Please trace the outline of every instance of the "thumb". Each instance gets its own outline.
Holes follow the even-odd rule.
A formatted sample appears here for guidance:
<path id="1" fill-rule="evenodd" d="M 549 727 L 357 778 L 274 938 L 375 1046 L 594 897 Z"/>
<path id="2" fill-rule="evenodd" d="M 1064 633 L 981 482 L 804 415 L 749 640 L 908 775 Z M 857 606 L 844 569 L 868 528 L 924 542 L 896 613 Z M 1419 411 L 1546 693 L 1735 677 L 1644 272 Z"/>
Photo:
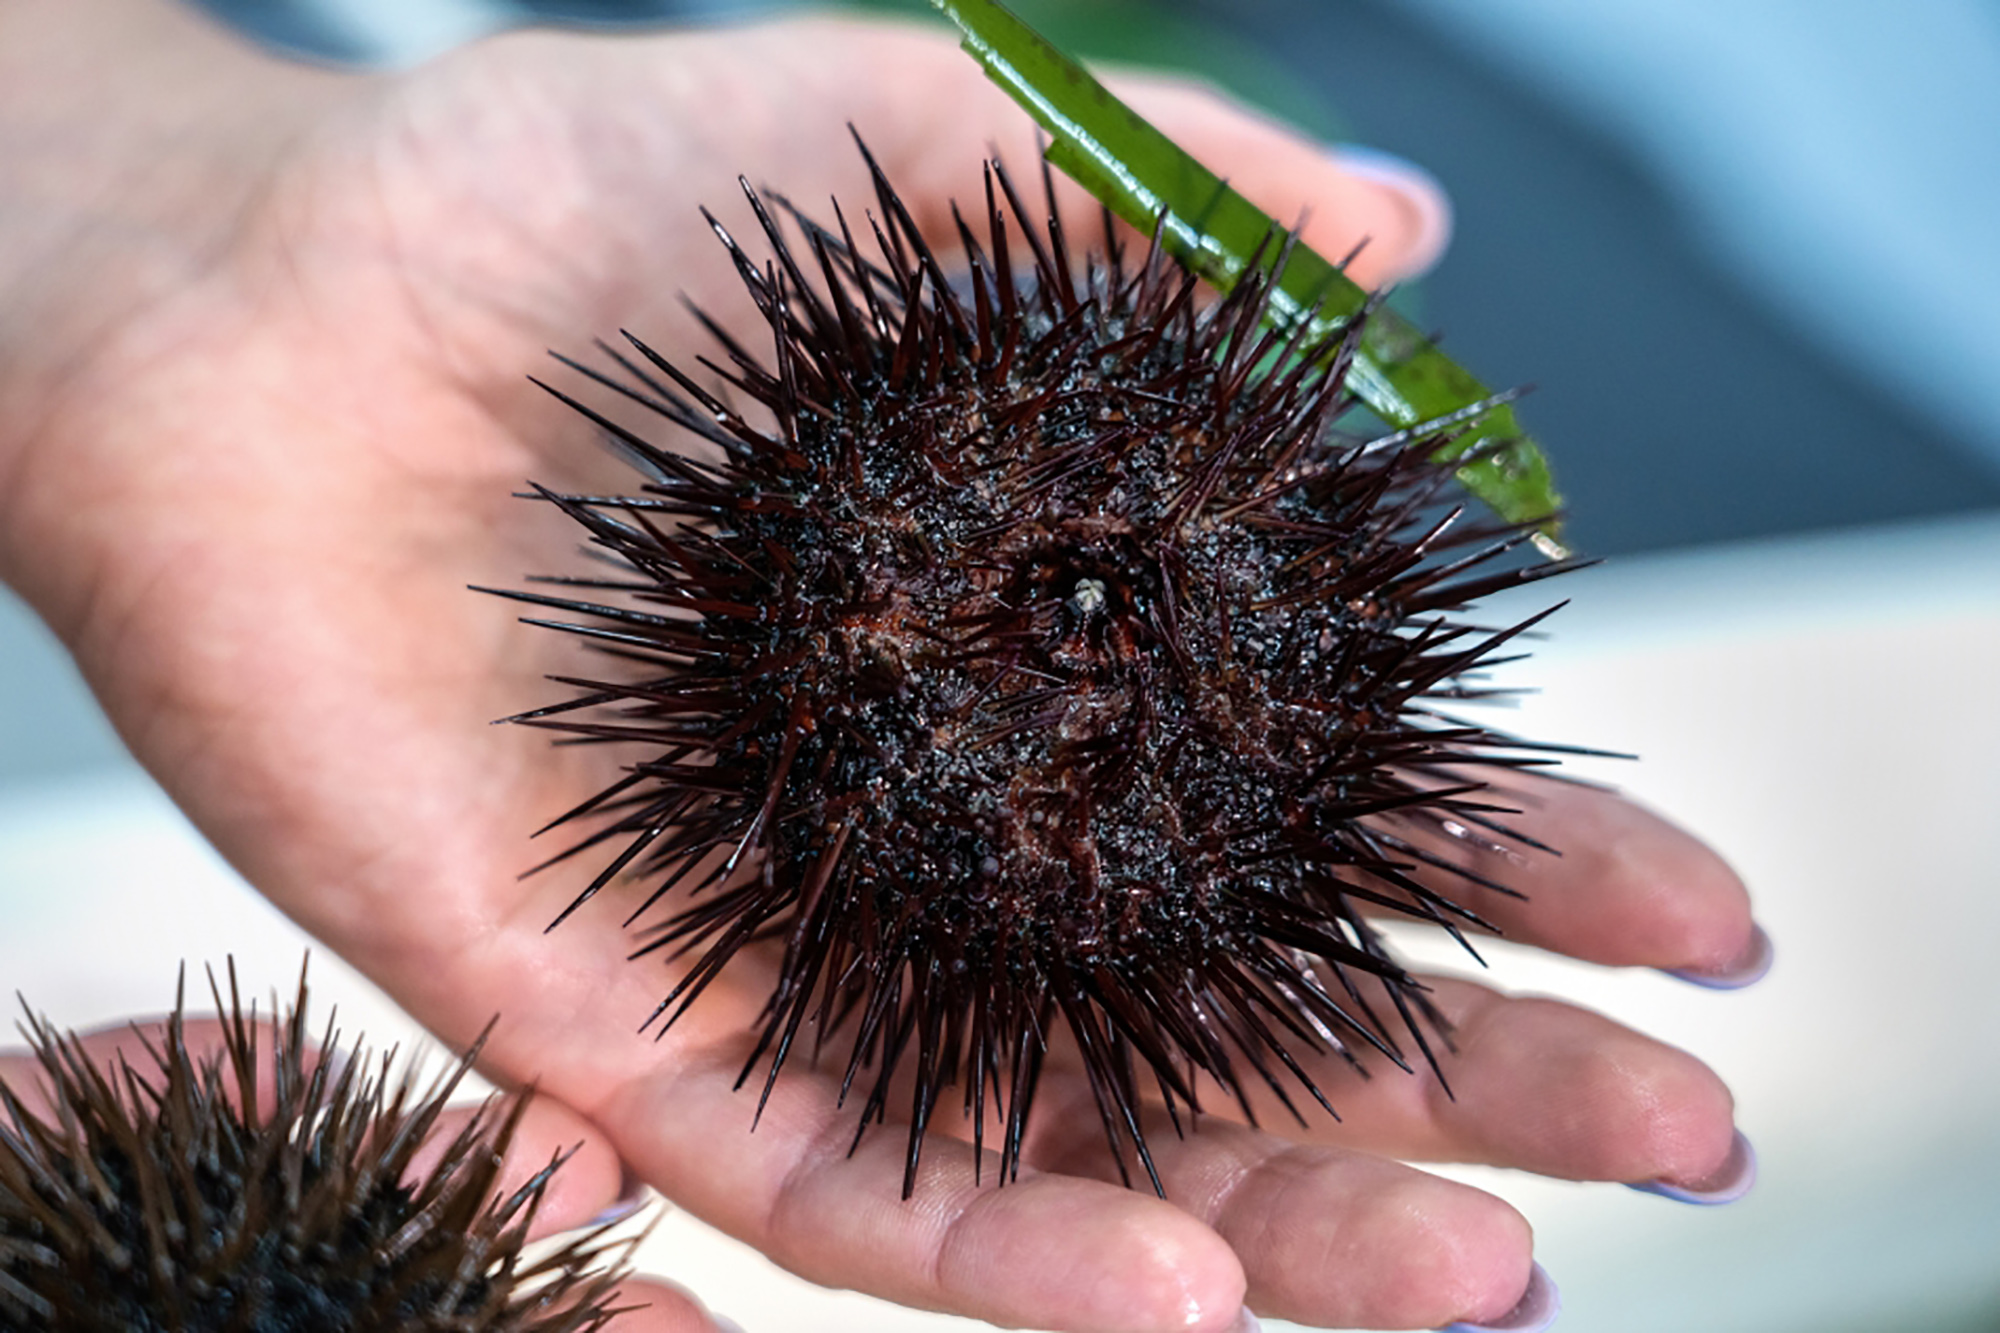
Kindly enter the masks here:
<path id="1" fill-rule="evenodd" d="M 1453 228 L 1450 201 L 1438 181 L 1422 168 L 1390 154 L 1353 145 L 1326 146 L 1200 82 L 1140 74 L 1110 80 L 1113 89 L 1159 129 L 1281 225 L 1298 228 L 1305 243 L 1330 260 L 1339 261 L 1360 247 L 1347 271 L 1362 287 L 1375 288 L 1417 277 L 1430 269 L 1445 252 Z"/>
<path id="2" fill-rule="evenodd" d="M 692 113 L 727 100 L 737 109 L 710 122 L 678 181 L 680 189 L 712 204 L 731 200 L 737 171 L 778 188 L 802 204 L 868 198 L 868 179 L 842 128 L 849 123 L 861 134 L 927 235 L 945 237 L 954 232 L 949 203 L 978 189 L 978 163 L 995 150 L 1022 175 L 1036 159 L 1039 129 L 938 26 L 839 18 L 807 18 L 731 30 L 725 34 L 683 33 L 626 46 L 623 52 L 646 63 L 655 94 Z M 1428 173 L 1384 154 L 1329 146 L 1194 79 L 1126 71 L 1107 80 L 1121 98 L 1282 225 L 1302 224 L 1305 241 L 1331 260 L 1363 247 L 1349 273 L 1367 288 L 1420 274 L 1442 254 L 1452 226 L 1448 200 Z M 1080 217 L 1092 216 L 1081 189 L 1059 180 L 1060 204 Z M 777 90 L 763 104 L 727 97 L 747 86 Z"/>

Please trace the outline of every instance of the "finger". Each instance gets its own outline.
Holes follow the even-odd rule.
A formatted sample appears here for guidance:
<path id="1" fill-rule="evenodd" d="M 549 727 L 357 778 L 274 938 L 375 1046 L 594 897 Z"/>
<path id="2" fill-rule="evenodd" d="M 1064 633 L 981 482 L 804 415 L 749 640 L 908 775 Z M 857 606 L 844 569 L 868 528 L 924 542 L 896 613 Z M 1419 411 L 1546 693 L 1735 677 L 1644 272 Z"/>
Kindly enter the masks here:
<path id="1" fill-rule="evenodd" d="M 1337 259 L 1365 244 L 1349 272 L 1364 287 L 1388 283 L 1427 267 L 1441 251 L 1449 234 L 1449 211 L 1440 189 L 1415 170 L 1403 175 L 1346 163 L 1321 143 L 1192 79 L 1127 74 L 1112 80 L 1119 95 L 1283 226 L 1304 218 L 1304 239 L 1327 257 Z M 1038 128 L 1015 103 L 987 80 L 945 32 L 820 20 L 770 31 L 778 44 L 803 43 L 800 54 L 831 45 L 853 63 L 845 68 L 878 71 L 881 77 L 853 79 L 851 118 L 903 190 L 932 212 L 926 230 L 948 235 L 944 200 L 969 193 L 973 166 L 996 147 L 1022 176 L 1038 158 Z M 1075 188 L 1065 185 L 1066 207 L 1078 218 L 1095 213 Z M 948 109 L 948 114 L 911 117 L 915 106 Z"/>
<path id="2" fill-rule="evenodd" d="M 1302 239 L 1330 261 L 1355 253 L 1347 274 L 1363 287 L 1380 287 L 1423 275 L 1440 260 L 1451 238 L 1453 219 L 1449 198 L 1437 180 L 1419 167 L 1388 155 L 1349 147 L 1333 149 L 1201 82 L 1153 75 L 1125 75 L 1110 80 L 1112 87 L 1156 126 L 1283 226 L 1298 226 Z"/>
<path id="3" fill-rule="evenodd" d="M 529 1233 L 531 1239 L 616 1220 L 639 1210 L 647 1196 L 642 1184 L 627 1175 L 606 1136 L 568 1107 L 545 1095 L 529 1094 L 511 1140 L 493 1196 L 507 1199 L 559 1160 L 561 1165 L 549 1175 Z M 474 1105 L 455 1108 L 442 1114 L 408 1169 L 409 1179 L 422 1179 L 437 1168 L 453 1141 L 478 1115 L 491 1130 L 507 1112 L 497 1104 L 482 1110 Z"/>
<path id="4" fill-rule="evenodd" d="M 1408 1073 L 1377 1056 L 1357 1068 L 1336 1056 L 1298 1054 L 1301 1066 L 1334 1107 L 1338 1120 L 1311 1111 L 1296 1117 L 1267 1090 L 1250 1098 L 1257 1118 L 1272 1135 L 1400 1158 L 1502 1166 L 1565 1179 L 1669 1185 L 1698 1190 L 1716 1178 L 1738 1152 L 1731 1097 L 1725 1084 L 1695 1057 L 1594 1013 L 1558 1001 L 1511 997 L 1472 982 L 1428 977 L 1429 995 L 1450 1028 L 1449 1046 L 1427 1031 L 1439 1070 L 1433 1070 L 1403 1033 L 1391 1030 L 1410 1057 Z M 1026 1156 L 1038 1166 L 1111 1178 L 1117 1173 L 1074 1058 L 1066 1052 L 1051 1058 Z M 1165 1180 L 1184 1143 L 1170 1129 L 1149 1147 Z M 1229 1094 L 1212 1087 L 1199 1090 L 1210 1118 L 1234 1119 L 1241 1114 Z M 1361 986 L 1361 995 L 1377 1013 L 1395 1013 L 1380 987 Z M 1061 1106 L 1064 1087 L 1077 1104 Z"/>
<path id="5" fill-rule="evenodd" d="M 1208 1119 L 1183 1140 L 1162 1116 L 1149 1134 L 1169 1199 L 1221 1234 L 1243 1261 L 1252 1310 L 1314 1327 L 1434 1328 L 1459 1320 L 1484 1322 L 1510 1311 L 1528 1285 L 1532 1251 L 1530 1226 L 1512 1207 L 1492 1195 L 1374 1155 L 1337 1147 L 1291 1143 L 1243 1125 Z M 1104 1146 L 1078 1143 L 1068 1166 L 1093 1176 L 1103 1170 Z M 1088 1107 L 1079 1107 L 1083 1121 L 1096 1119 Z"/>
<path id="6" fill-rule="evenodd" d="M 721 1322 L 687 1291 L 668 1283 L 654 1279 L 635 1278 L 623 1283 L 609 1304 L 623 1311 L 605 1327 L 605 1333 L 719 1333 L 736 1326 Z"/>
<path id="7" fill-rule="evenodd" d="M 683 296 L 756 348 L 769 337 L 696 205 L 706 206 L 753 255 L 763 248 L 738 178 L 781 194 L 829 225 L 837 199 L 866 251 L 874 188 L 846 127 L 864 137 L 921 229 L 950 257 L 956 199 L 975 220 L 983 202 L 980 164 L 996 151 L 1019 180 L 1029 213 L 1040 213 L 1038 127 L 939 27 L 846 19 L 811 19 L 644 39 L 527 32 L 506 35 L 402 78 L 392 104 L 402 116 L 455 127 L 450 152 L 404 150 L 434 142 L 429 132 L 400 138 L 369 183 L 416 234 L 441 234 L 435 211 L 503 218 L 475 247 L 456 245 L 424 266 L 396 265 L 390 291 L 422 296 L 426 341 L 407 354 L 464 387 L 530 441 L 574 441 L 587 435 L 522 376 L 551 346 L 580 353 L 591 338 L 629 329 L 682 362 L 710 342 L 680 307 Z M 1431 264 L 1449 236 L 1449 205 L 1429 177 L 1376 155 L 1342 154 L 1190 80 L 1123 75 L 1116 87 L 1284 226 L 1302 222 L 1305 241 L 1336 261 L 1361 248 L 1348 272 L 1368 288 L 1396 281 Z M 1075 248 L 1097 245 L 1097 204 L 1058 172 L 1054 182 Z M 380 307 L 367 288 L 350 278 L 328 285 L 322 303 Z M 547 448 L 549 463 L 615 481 L 576 459 L 595 451 Z M 313 251 L 344 254 L 354 245 L 348 228 L 333 229 Z M 493 98 L 495 76 L 536 95 Z M 782 91 L 746 100 L 745 86 Z"/>
<path id="8" fill-rule="evenodd" d="M 709 33 L 608 40 L 540 33 L 513 34 L 467 55 L 473 61 L 512 60 L 525 69 L 567 69 L 590 82 L 589 100 L 627 113 L 603 128 L 625 151 L 556 158 L 535 199 L 514 210 L 513 225 L 573 232 L 575 209 L 595 206 L 601 214 L 598 242 L 614 252 L 657 257 L 662 234 L 689 243 L 658 291 L 617 271 L 626 315 L 662 323 L 680 286 L 698 303 L 731 319 L 741 286 L 727 263 L 713 261 L 692 206 L 710 206 L 742 238 L 756 230 L 736 184 L 739 175 L 779 191 L 813 214 L 838 198 L 863 236 L 873 193 L 866 168 L 847 138 L 849 124 L 866 140 L 927 236 L 952 237 L 951 200 L 978 205 L 981 162 L 997 151 L 1039 205 L 1035 175 L 1041 132 L 1028 115 L 988 79 L 941 26 L 816 17 Z M 1125 74 L 1114 79 L 1118 91 L 1282 225 L 1303 219 L 1306 242 L 1336 260 L 1366 243 L 1349 272 L 1364 286 L 1382 285 L 1417 272 L 1435 259 L 1449 234 L 1449 208 L 1437 186 L 1416 169 L 1389 169 L 1382 158 L 1346 156 L 1193 80 Z M 1080 240 L 1095 235 L 1096 204 L 1058 173 L 1057 192 Z M 781 97 L 744 99 L 746 85 L 784 90 Z M 634 128 L 636 107 L 656 108 L 645 128 Z M 705 126 L 699 137 L 680 132 L 690 122 Z"/>
<path id="9" fill-rule="evenodd" d="M 1456 1320 L 1484 1322 L 1511 1310 L 1529 1284 L 1529 1228 L 1509 1206 L 1487 1195 L 1385 1159 L 1394 1157 L 1483 1163 L 1570 1179 L 1677 1184 L 1697 1189 L 1727 1169 L 1737 1146 L 1729 1094 L 1713 1073 L 1686 1054 L 1583 1010 L 1551 1001 L 1507 997 L 1472 983 L 1437 980 L 1431 995 L 1453 1027 L 1453 1049 L 1438 1056 L 1451 1090 L 1420 1060 L 1408 1075 L 1378 1060 L 1369 1079 L 1330 1057 L 1306 1065 L 1342 1118 L 1298 1127 L 1274 1103 L 1258 1106 L 1268 1131 L 1209 1116 L 1183 1138 L 1161 1114 L 1151 1117 L 1148 1148 L 1169 1197 L 1209 1224 L 1242 1256 L 1252 1309 L 1316 1326 L 1433 1327 Z M 1109 1179 L 1116 1173 L 1082 1081 L 1069 1079 L 1067 1107 L 1052 1090 L 1039 1096 L 1041 1134 L 1031 1146 L 1031 1159 L 1044 1168 Z"/>
<path id="10" fill-rule="evenodd" d="M 1719 1077 L 1693 1056 L 1592 1012 L 1553 1000 L 1510 997 L 1476 983 L 1430 977 L 1431 997 L 1451 1024 L 1451 1048 L 1436 1050 L 1443 1079 L 1412 1051 L 1413 1073 L 1404 1073 L 1378 1058 L 1366 1078 L 1332 1056 L 1303 1063 L 1341 1117 L 1337 1124 L 1314 1118 L 1303 1131 L 1277 1109 L 1263 1119 L 1272 1130 L 1406 1159 L 1475 1163 L 1519 1169 L 1562 1179 L 1695 1186 L 1709 1180 L 1727 1164 L 1734 1147 L 1733 1098 Z M 1377 996 L 1370 999 L 1381 1012 L 1393 1012 Z"/>
<path id="11" fill-rule="evenodd" d="M 1234 1326 L 1242 1308 L 1245 1276 L 1235 1253 L 1204 1224 L 1155 1198 L 1102 1182 L 1022 1170 L 1019 1180 L 997 1188 L 995 1154 L 987 1152 L 978 1167 L 962 1145 L 941 1142 L 924 1157 L 912 1198 L 901 1198 L 906 1129 L 892 1122 L 872 1129 L 850 1155 L 858 1108 L 838 1106 L 838 1085 L 820 1074 L 792 1068 L 778 1080 L 754 1133 L 749 1126 L 755 1098 L 733 1089 L 736 1066 L 692 1059 L 631 1084 L 594 1112 L 645 1175 L 679 1204 L 812 1281 L 866 1292 L 907 1305 L 948 1311 L 1005 1325 L 1099 1332 L 1169 1328 L 1216 1333 Z"/>
<path id="12" fill-rule="evenodd" d="M 1731 975 L 1762 947 L 1743 882 L 1715 851 L 1673 824 L 1612 792 L 1572 783 L 1506 774 L 1498 779 L 1490 800 L 1518 808 L 1520 814 L 1496 816 L 1501 823 L 1554 852 L 1476 828 L 1456 838 L 1414 821 L 1397 821 L 1392 827 L 1424 853 L 1470 874 L 1420 865 L 1415 877 L 1493 923 L 1506 937 L 1598 963 Z M 1519 898 L 1487 886 L 1488 882 L 1516 891 Z"/>

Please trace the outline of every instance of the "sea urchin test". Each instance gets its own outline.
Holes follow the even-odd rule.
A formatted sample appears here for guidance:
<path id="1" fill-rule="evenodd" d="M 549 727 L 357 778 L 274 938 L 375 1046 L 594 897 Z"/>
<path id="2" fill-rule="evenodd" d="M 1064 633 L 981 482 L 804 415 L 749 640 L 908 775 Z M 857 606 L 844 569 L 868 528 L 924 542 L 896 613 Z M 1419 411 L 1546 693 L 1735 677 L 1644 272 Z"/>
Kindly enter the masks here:
<path id="1" fill-rule="evenodd" d="M 669 1024 L 748 951 L 769 951 L 777 970 L 751 1064 L 767 1091 L 789 1057 L 832 1062 L 870 1118 L 883 1119 L 898 1070 L 908 1076 L 908 1193 L 923 1137 L 947 1088 L 962 1098 L 976 1152 L 995 1116 L 1003 1180 L 1016 1172 L 1043 1059 L 1062 1042 L 1083 1062 L 1120 1170 L 1134 1157 L 1159 1188 L 1140 1123 L 1146 1102 L 1192 1110 L 1202 1075 L 1250 1109 L 1252 1089 L 1321 1101 L 1312 1062 L 1431 1059 L 1444 1026 L 1421 985 L 1390 956 L 1371 917 L 1396 913 L 1456 930 L 1481 921 L 1452 892 L 1477 878 L 1438 846 L 1522 842 L 1483 779 L 1544 760 L 1542 749 L 1442 713 L 1525 625 L 1494 631 L 1458 618 L 1471 599 L 1563 568 L 1501 559 L 1530 534 L 1461 517 L 1438 431 L 1372 437 L 1346 429 L 1348 352 L 1268 325 L 1266 308 L 1287 238 L 1273 235 L 1262 271 L 1215 300 L 1157 246 L 1126 248 L 1107 221 L 1098 253 L 1078 259 L 1052 206 L 1040 227 L 998 164 L 988 167 L 983 211 L 934 249 L 878 170 L 866 245 L 839 210 L 825 227 L 746 187 L 771 253 L 762 261 L 715 227 L 773 341 L 762 357 L 709 324 L 723 355 L 698 377 L 633 339 L 604 371 L 573 367 L 661 419 L 658 439 L 627 429 L 566 394 L 646 475 L 629 496 L 540 493 L 618 564 L 555 593 L 511 593 L 571 617 L 538 621 L 613 649 L 610 664 L 519 721 L 628 748 L 618 780 L 570 818 L 590 823 L 589 844 L 617 849 L 579 904 L 626 871 L 647 879 L 645 952 L 669 952 L 680 973 L 653 1018 Z"/>

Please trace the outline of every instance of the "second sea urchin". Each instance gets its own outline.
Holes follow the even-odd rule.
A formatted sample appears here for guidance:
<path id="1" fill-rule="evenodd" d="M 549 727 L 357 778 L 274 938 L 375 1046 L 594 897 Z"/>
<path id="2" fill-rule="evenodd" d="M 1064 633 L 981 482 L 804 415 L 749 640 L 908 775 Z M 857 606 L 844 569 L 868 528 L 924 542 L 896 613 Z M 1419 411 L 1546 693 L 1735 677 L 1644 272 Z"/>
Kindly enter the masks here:
<path id="1" fill-rule="evenodd" d="M 716 392 L 633 338 L 611 374 L 567 363 L 716 451 L 692 458 L 558 393 L 610 434 L 649 479 L 630 496 L 538 493 L 573 518 L 619 568 L 556 592 L 511 594 L 579 617 L 546 623 L 607 648 L 618 668 L 563 680 L 576 695 L 515 719 L 587 740 L 638 746 L 618 781 L 565 819 L 600 822 L 583 845 L 618 849 L 578 903 L 630 868 L 655 877 L 640 914 L 672 904 L 644 947 L 688 960 L 654 1018 L 670 1023 L 746 948 L 782 953 L 749 1073 L 766 1062 L 766 1092 L 805 1031 L 865 1094 L 861 1122 L 883 1118 L 895 1073 L 910 1073 L 908 1193 L 922 1139 L 945 1088 L 961 1085 L 976 1151 L 989 1111 L 1001 1117 L 1001 1177 L 1015 1172 L 1039 1074 L 1052 1042 L 1075 1044 L 1122 1171 L 1128 1144 L 1159 1189 L 1139 1117 L 1149 1095 L 1179 1115 L 1206 1074 L 1249 1110 L 1251 1086 L 1320 1096 L 1302 1056 L 1373 1049 L 1401 1064 L 1405 1036 L 1429 1059 L 1438 1022 L 1419 983 L 1390 957 L 1368 914 L 1396 912 L 1453 930 L 1480 919 L 1437 886 L 1471 874 L 1425 846 L 1425 832 L 1511 841 L 1475 771 L 1542 763 L 1538 748 L 1436 712 L 1525 625 L 1494 632 L 1455 618 L 1472 599 L 1555 570 L 1497 559 L 1528 536 L 1449 513 L 1439 429 L 1371 438 L 1341 430 L 1349 349 L 1267 326 L 1268 296 L 1288 241 L 1273 236 L 1262 272 L 1213 301 L 1154 243 L 1135 264 L 1106 219 L 1103 252 L 1079 262 L 1053 209 L 1040 230 L 1001 167 L 990 165 L 978 229 L 963 220 L 941 259 L 871 159 L 878 207 L 865 248 L 837 207 L 831 229 L 744 185 L 773 256 L 761 266 L 714 224 L 773 340 L 765 359 L 707 321 L 722 350 Z"/>
<path id="2" fill-rule="evenodd" d="M 600 1230 L 535 1254 L 525 1253 L 527 1232 L 555 1163 L 509 1195 L 496 1195 L 501 1166 L 527 1100 L 489 1101 L 448 1139 L 437 1131 L 448 1100 L 471 1064 L 471 1054 L 424 1090 L 359 1056 L 337 1061 L 332 1028 L 316 1054 L 305 1024 L 305 983 L 286 1012 L 271 1014 L 268 1031 L 240 1002 L 231 968 L 228 1000 L 215 993 L 224 1035 L 219 1052 L 204 1056 L 190 1049 L 180 1003 L 139 1059 L 96 1064 L 78 1039 L 31 1015 L 26 1026 L 48 1109 L 30 1108 L 21 1091 L 0 1085 L 0 1333 L 590 1333 L 609 1322 L 629 1243 L 607 1241 Z M 420 1167 L 418 1157 L 434 1134 L 444 1145 L 433 1166 Z"/>

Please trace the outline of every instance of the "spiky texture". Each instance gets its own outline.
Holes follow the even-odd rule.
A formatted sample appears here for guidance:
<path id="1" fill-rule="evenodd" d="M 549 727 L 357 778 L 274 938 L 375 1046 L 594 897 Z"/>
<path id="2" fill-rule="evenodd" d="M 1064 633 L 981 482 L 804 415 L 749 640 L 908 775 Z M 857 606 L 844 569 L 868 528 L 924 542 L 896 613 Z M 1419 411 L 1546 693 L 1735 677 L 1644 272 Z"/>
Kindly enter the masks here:
<path id="1" fill-rule="evenodd" d="M 186 1045 L 179 1001 L 160 1041 L 145 1040 L 145 1059 L 104 1069 L 92 1063 L 76 1039 L 29 1013 L 26 1028 L 51 1105 L 32 1113 L 13 1089 L 0 1094 L 0 1329 L 58 1333 L 583 1333 L 606 1324 L 625 1246 L 596 1232 L 535 1258 L 523 1254 L 527 1230 L 556 1162 L 507 1198 L 493 1197 L 501 1163 L 527 1102 L 488 1100 L 422 1178 L 412 1178 L 412 1165 L 472 1058 L 423 1089 L 389 1075 L 389 1062 L 310 1060 L 303 977 L 295 1005 L 269 1019 L 268 1050 L 260 1049 L 260 1019 L 241 1005 L 232 968 L 228 1004 L 215 992 L 226 1035 L 221 1053 L 197 1060 Z M 329 1025 L 323 1055 L 334 1054 Z"/>
<path id="2" fill-rule="evenodd" d="M 866 1090 L 861 1124 L 883 1116 L 894 1073 L 912 1071 L 907 1191 L 941 1091 L 960 1083 L 977 1148 L 989 1111 L 999 1116 L 1003 1178 L 1014 1173 L 1045 1052 L 1064 1032 L 1080 1054 L 1122 1172 L 1132 1150 L 1159 1187 L 1138 1114 L 1155 1088 L 1171 1112 L 1195 1105 L 1198 1072 L 1248 1106 L 1251 1085 L 1319 1094 L 1299 1053 L 1375 1049 L 1401 1065 L 1404 1034 L 1429 1058 L 1436 1024 L 1419 984 L 1390 958 L 1364 912 L 1395 911 L 1451 929 L 1480 919 L 1431 885 L 1460 871 L 1407 836 L 1418 825 L 1509 841 L 1464 765 L 1523 766 L 1534 747 L 1433 713 L 1434 701 L 1480 693 L 1463 679 L 1525 626 L 1490 633 L 1451 618 L 1472 598 L 1553 570 L 1492 562 L 1526 536 L 1442 514 L 1437 430 L 1366 440 L 1340 432 L 1348 352 L 1265 329 L 1269 275 L 1210 302 L 1156 244 L 1133 266 L 1106 218 L 1103 256 L 1076 264 L 1052 204 L 1044 235 L 996 163 L 977 232 L 959 216 L 954 247 L 940 260 L 878 169 L 866 250 L 837 208 L 831 231 L 744 184 L 773 256 L 761 265 L 714 225 L 773 338 L 767 361 L 703 318 L 726 356 L 716 394 L 634 338 L 612 374 L 565 363 L 710 446 L 720 461 L 698 461 L 557 393 L 607 432 L 650 479 L 634 496 L 539 494 L 573 518 L 620 572 L 551 580 L 593 592 L 508 594 L 580 617 L 531 621 L 584 636 L 618 658 L 615 671 L 561 679 L 576 696 L 515 720 L 637 749 L 618 782 L 563 819 L 602 821 L 582 845 L 618 848 L 579 904 L 629 867 L 655 872 L 647 909 L 672 902 L 646 947 L 690 960 L 653 1018 L 671 1023 L 742 950 L 767 939 L 783 956 L 752 1064 L 768 1060 L 765 1091 L 805 1030 Z"/>

